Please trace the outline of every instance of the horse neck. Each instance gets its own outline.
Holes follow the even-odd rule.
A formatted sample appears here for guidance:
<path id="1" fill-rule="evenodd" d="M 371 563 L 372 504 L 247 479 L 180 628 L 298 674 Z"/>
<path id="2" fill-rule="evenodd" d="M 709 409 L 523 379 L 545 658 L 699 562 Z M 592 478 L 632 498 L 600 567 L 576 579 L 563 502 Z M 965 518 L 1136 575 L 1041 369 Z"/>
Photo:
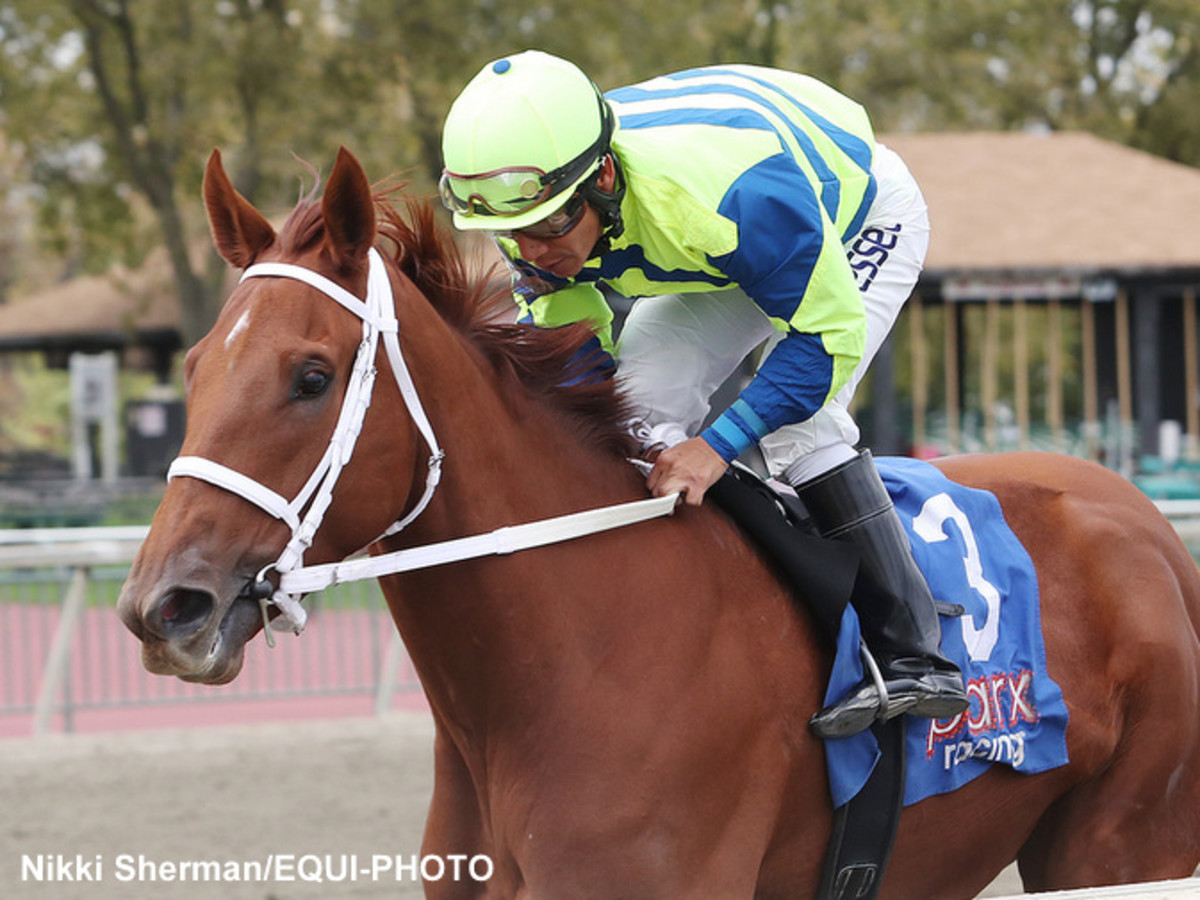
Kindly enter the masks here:
<path id="1" fill-rule="evenodd" d="M 577 423 L 532 395 L 526 395 L 499 374 L 462 335 L 430 310 L 421 321 L 420 332 L 405 343 L 404 351 L 445 457 L 441 482 L 432 505 L 412 526 L 411 536 L 433 541 L 643 497 L 642 481 L 631 464 L 606 450 L 587 445 Z M 401 335 L 415 330 L 402 321 Z"/>
<path id="2" fill-rule="evenodd" d="M 394 546 L 426 544 L 647 496 L 640 476 L 629 463 L 585 445 L 563 418 L 530 397 L 504 397 L 496 374 L 459 334 L 439 320 L 423 323 L 421 340 L 402 322 L 401 333 L 410 336 L 404 350 L 445 456 L 443 476 L 432 503 L 413 525 L 395 539 Z M 563 658 L 563 648 L 581 640 L 580 629 L 593 627 L 606 596 L 591 539 L 585 538 L 552 548 L 438 567 L 383 581 L 385 594 L 433 705 L 460 723 L 488 715 L 483 708 L 502 696 L 535 702 L 536 691 L 553 687 L 555 676 L 545 668 L 533 679 L 531 670 L 511 665 L 514 660 L 537 658 L 540 666 L 552 667 Z M 580 585 L 576 572 L 595 583 Z"/>

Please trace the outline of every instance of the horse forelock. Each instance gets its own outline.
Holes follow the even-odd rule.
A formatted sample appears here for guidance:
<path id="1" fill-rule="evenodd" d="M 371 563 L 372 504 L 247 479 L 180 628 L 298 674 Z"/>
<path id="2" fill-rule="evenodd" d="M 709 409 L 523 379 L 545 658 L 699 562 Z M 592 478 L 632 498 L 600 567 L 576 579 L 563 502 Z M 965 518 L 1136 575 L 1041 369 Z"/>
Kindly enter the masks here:
<path id="1" fill-rule="evenodd" d="M 622 457 L 636 454 L 637 448 L 626 427 L 632 412 L 612 379 L 588 377 L 594 358 L 580 351 L 592 338 L 592 330 L 585 323 L 548 330 L 510 321 L 511 295 L 509 276 L 495 265 L 481 271 L 472 267 L 449 231 L 438 223 L 432 203 L 403 198 L 403 215 L 393 201 L 403 186 L 377 188 L 374 197 L 379 236 L 394 247 L 388 255 L 444 320 L 477 349 L 498 378 L 512 387 L 503 394 L 524 391 L 565 416 L 586 445 L 605 448 Z M 319 193 L 316 188 L 295 207 L 279 234 L 279 246 L 285 255 L 299 255 L 317 248 L 325 235 Z"/>

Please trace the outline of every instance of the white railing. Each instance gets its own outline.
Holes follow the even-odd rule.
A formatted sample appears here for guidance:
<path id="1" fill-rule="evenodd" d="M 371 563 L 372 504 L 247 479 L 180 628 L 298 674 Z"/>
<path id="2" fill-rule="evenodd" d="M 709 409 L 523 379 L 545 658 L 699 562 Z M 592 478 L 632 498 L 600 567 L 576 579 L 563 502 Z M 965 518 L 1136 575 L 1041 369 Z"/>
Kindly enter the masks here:
<path id="1" fill-rule="evenodd" d="M 149 530 L 149 526 L 126 526 L 122 527 L 103 527 L 0 530 L 0 569 L 24 568 L 66 565 L 123 565 L 131 562 Z"/>
<path id="2" fill-rule="evenodd" d="M 248 670 L 230 685 L 215 690 L 147 674 L 139 668 L 137 641 L 119 624 L 113 607 L 120 584 L 149 528 L 143 527 L 0 530 L 0 725 L 13 716 L 29 721 L 28 730 L 36 734 L 51 731 L 57 721 L 68 731 L 81 711 L 121 708 L 358 695 L 370 696 L 376 714 L 389 710 L 397 692 L 418 692 L 419 684 L 374 582 L 329 592 L 314 599 L 319 622 L 299 639 L 282 641 L 273 658 L 248 660 L 269 654 L 255 642 L 247 648 Z"/>
<path id="3" fill-rule="evenodd" d="M 115 686 L 107 685 L 113 658 L 136 654 L 136 641 L 118 625 L 112 606 L 123 568 L 131 563 L 149 528 L 137 527 L 0 530 L 0 575 L 10 574 L 9 588 L 17 572 L 38 572 L 26 580 L 58 594 L 14 603 L 0 593 L 0 715 L 32 714 L 31 730 L 36 734 L 50 730 L 57 715 L 69 731 L 73 713 L 87 707 L 114 707 L 236 699 L 258 699 L 369 692 L 376 714 L 390 710 L 396 691 L 418 691 L 420 686 L 373 583 L 360 587 L 361 596 L 336 612 L 325 614 L 340 626 L 314 627 L 295 642 L 286 641 L 280 655 L 301 656 L 300 664 L 284 667 L 277 658 L 263 661 L 257 684 L 242 686 L 245 675 L 216 696 L 140 672 L 122 671 Z M 1156 501 L 1192 550 L 1200 555 L 1200 501 Z M 73 662 L 89 671 L 74 686 L 71 676 Z M 336 673 L 327 681 L 312 678 L 314 670 Z M 297 667 L 304 676 L 298 683 L 286 683 Z M 366 671 L 362 665 L 364 650 L 369 659 Z"/>
<path id="4" fill-rule="evenodd" d="M 1182 879 L 1147 883 L 1030 894 L 1012 895 L 992 898 L 992 900 L 1200 900 L 1200 878 Z"/>
<path id="5" fill-rule="evenodd" d="M 1200 500 L 1160 500 L 1155 502 L 1158 507 L 1171 522 L 1175 529 L 1191 549 L 1194 555 L 1200 554 Z"/>

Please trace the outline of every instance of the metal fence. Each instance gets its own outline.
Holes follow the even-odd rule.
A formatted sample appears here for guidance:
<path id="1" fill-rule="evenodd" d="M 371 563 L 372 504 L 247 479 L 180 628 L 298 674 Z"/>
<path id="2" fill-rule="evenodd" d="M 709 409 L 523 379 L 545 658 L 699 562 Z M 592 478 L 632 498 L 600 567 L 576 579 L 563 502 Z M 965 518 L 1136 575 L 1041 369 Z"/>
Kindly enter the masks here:
<path id="1" fill-rule="evenodd" d="M 1189 548 L 1193 556 L 1200 560 L 1200 500 L 1184 499 L 1186 500 L 1157 500 L 1156 505 L 1171 522 L 1177 532 Z"/>
<path id="2" fill-rule="evenodd" d="M 0 531 L 0 736 L 75 729 L 88 722 L 184 723 L 190 721 L 218 722 L 254 716 L 252 711 L 293 703 L 293 716 L 353 708 L 364 712 L 389 710 L 395 703 L 418 703 L 419 685 L 375 581 L 344 585 L 307 599 L 312 623 L 300 638 L 281 634 L 273 651 L 260 639 L 248 644 L 244 672 L 228 686 L 211 687 L 148 674 L 140 664 L 140 644 L 120 623 L 115 613 L 116 598 L 146 528 L 93 528 Z"/>
<path id="3" fill-rule="evenodd" d="M 243 673 L 228 686 L 208 687 L 148 674 L 140 664 L 140 646 L 118 621 L 114 604 L 146 527 L 0 531 L 0 736 L 54 730 L 74 731 L 85 716 L 121 710 L 145 724 L 147 710 L 175 709 L 188 721 L 198 720 L 200 710 L 220 708 L 226 716 L 210 716 L 206 721 L 223 722 L 232 707 L 299 702 L 310 708 L 322 701 L 355 697 L 361 712 L 384 712 L 396 704 L 419 705 L 420 686 L 374 581 L 340 585 L 306 600 L 312 623 L 299 638 L 282 635 L 273 651 L 260 639 L 249 643 Z M 1159 506 L 1200 559 L 1200 501 L 1159 501 Z"/>

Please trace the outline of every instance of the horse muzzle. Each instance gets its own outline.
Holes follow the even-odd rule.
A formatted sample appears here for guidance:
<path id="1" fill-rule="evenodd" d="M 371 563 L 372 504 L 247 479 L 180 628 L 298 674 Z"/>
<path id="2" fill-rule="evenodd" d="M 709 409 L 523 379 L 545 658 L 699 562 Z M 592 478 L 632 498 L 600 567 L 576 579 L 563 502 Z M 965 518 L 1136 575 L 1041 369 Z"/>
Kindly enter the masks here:
<path id="1" fill-rule="evenodd" d="M 123 622 L 142 641 L 142 664 L 152 674 L 176 676 L 186 681 L 222 685 L 236 678 L 243 664 L 245 644 L 256 634 L 262 623 L 260 608 L 255 601 L 238 593 L 242 585 L 216 590 L 191 584 L 176 583 L 144 593 L 139 592 L 136 580 L 126 584 L 118 604 L 118 612 Z"/>

